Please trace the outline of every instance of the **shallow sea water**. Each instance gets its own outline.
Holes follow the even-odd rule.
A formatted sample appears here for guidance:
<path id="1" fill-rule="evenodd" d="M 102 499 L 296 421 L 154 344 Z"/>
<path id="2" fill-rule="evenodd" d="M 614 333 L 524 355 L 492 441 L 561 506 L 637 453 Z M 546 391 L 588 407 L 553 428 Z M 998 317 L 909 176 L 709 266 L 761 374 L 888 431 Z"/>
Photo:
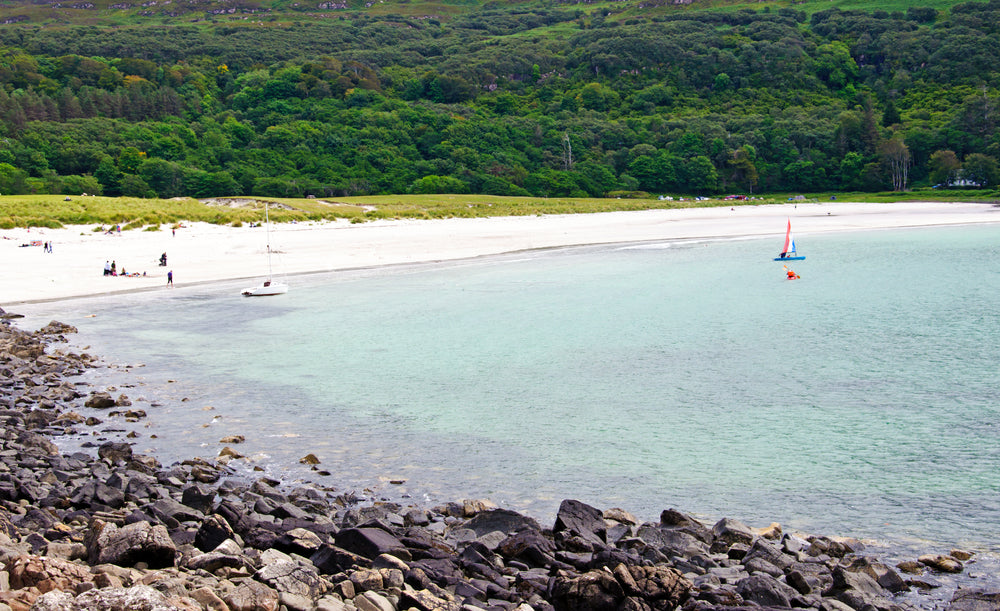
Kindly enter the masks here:
<path id="1" fill-rule="evenodd" d="M 164 463 L 194 455 L 216 456 L 222 435 L 246 435 L 240 449 L 273 476 L 423 503 L 483 497 L 550 522 L 562 498 L 577 498 L 600 508 L 621 507 L 648 521 L 670 506 L 713 521 L 727 515 L 759 527 L 776 520 L 786 528 L 888 541 L 897 549 L 1000 551 L 1000 224 L 797 236 L 799 249 L 808 259 L 790 264 L 802 279 L 786 282 L 774 240 L 683 241 L 568 248 L 473 259 L 290 278 L 289 295 L 252 300 L 239 297 L 240 282 L 131 295 L 112 304 L 92 299 L 19 308 L 47 323 L 46 308 L 80 329 L 79 341 L 117 367 L 87 375 L 91 383 L 114 383 L 149 413 L 136 448 L 155 452 Z M 297 463 L 310 451 L 332 475 L 323 476 Z"/>

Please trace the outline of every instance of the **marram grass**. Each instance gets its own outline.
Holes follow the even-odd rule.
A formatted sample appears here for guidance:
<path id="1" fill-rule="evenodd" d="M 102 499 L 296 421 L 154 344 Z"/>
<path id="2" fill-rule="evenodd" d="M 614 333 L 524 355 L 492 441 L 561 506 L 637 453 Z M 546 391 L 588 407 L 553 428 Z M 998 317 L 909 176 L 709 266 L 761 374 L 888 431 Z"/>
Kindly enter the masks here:
<path id="1" fill-rule="evenodd" d="M 55 228 L 73 225 L 95 225 L 94 230 L 119 226 L 124 230 L 140 230 L 153 231 L 185 221 L 239 226 L 264 220 L 265 201 L 269 203 L 268 215 L 271 221 L 278 223 L 345 219 L 355 223 L 383 219 L 436 219 L 590 213 L 620 211 L 787 203 L 790 197 L 781 195 L 737 201 L 711 198 L 675 197 L 672 201 L 652 198 L 543 198 L 445 194 L 441 195 L 388 195 L 318 199 L 236 197 L 199 200 L 191 198 L 149 199 L 122 197 L 43 195 L 22 195 L 0 196 L 0 228 L 31 227 Z M 842 201 L 886 202 L 919 199 L 941 201 L 996 201 L 998 191 L 960 192 L 922 191 L 902 194 L 818 194 L 807 197 L 807 201 L 827 201 L 835 197 Z"/>

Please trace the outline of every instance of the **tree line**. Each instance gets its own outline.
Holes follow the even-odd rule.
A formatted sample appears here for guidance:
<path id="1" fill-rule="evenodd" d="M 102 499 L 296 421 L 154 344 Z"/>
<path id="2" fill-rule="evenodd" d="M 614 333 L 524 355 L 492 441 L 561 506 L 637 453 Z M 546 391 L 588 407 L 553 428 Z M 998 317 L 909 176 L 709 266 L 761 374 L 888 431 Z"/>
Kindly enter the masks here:
<path id="1" fill-rule="evenodd" d="M 572 10 L 499 8 L 494 4 L 451 21 L 356 14 L 330 21 L 154 27 L 0 27 L 0 191 L 172 197 L 182 195 L 337 196 L 410 192 L 556 196 L 902 190 L 916 185 L 995 187 L 999 180 L 1000 136 L 997 127 L 1000 79 L 1000 0 L 959 4 L 946 12 L 914 6 L 904 12 L 824 10 L 808 15 L 791 9 L 620 15 Z"/>

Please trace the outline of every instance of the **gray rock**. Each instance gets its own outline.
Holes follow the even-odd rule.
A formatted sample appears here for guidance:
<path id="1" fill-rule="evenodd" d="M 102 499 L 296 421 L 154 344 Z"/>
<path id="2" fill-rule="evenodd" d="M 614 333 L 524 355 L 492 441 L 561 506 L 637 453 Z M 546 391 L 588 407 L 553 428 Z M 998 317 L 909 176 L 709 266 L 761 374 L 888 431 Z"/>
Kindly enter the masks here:
<path id="1" fill-rule="evenodd" d="M 91 564 L 114 564 L 122 566 L 133 566 L 141 561 L 151 568 L 161 568 L 173 566 L 176 554 L 176 548 L 164 526 L 143 521 L 133 523 L 120 528 L 113 524 L 95 520 L 92 524 L 86 543 Z"/>
<path id="2" fill-rule="evenodd" d="M 948 607 L 948 611 L 995 611 L 1000 610 L 1000 592 L 995 591 L 991 592 L 976 589 L 972 590 L 964 590 L 960 589 L 953 597 L 950 602 Z"/>
<path id="3" fill-rule="evenodd" d="M 541 526 L 536 520 L 513 511 L 502 509 L 495 509 L 478 513 L 462 526 L 472 530 L 479 536 L 496 531 L 508 534 L 527 529 L 542 531 Z"/>
<path id="4" fill-rule="evenodd" d="M 170 603 L 166 596 L 149 586 L 143 585 L 136 585 L 128 588 L 106 588 L 89 590 L 75 597 L 65 592 L 57 591 L 50 592 L 40 597 L 32 607 L 32 611 L 92 611 L 98 609 L 102 611 L 182 611 L 180 607 Z"/>
<path id="5" fill-rule="evenodd" d="M 762 606 L 785 607 L 790 607 L 792 599 L 799 593 L 791 587 L 778 581 L 773 577 L 764 573 L 757 573 L 737 583 L 737 593 L 745 600 L 754 602 Z"/>
<path id="6" fill-rule="evenodd" d="M 741 543 L 747 545 L 752 545 L 755 537 L 751 529 L 746 525 L 740 521 L 729 518 L 723 518 L 716 523 L 712 528 L 713 542 L 713 551 L 724 551 L 736 543 Z M 716 549 L 718 543 L 720 549 Z"/>
<path id="7" fill-rule="evenodd" d="M 312 569 L 293 561 L 280 561 L 265 565 L 256 572 L 256 578 L 280 593 L 289 593 L 313 599 L 325 594 L 329 585 Z"/>
<path id="8" fill-rule="evenodd" d="M 99 447 L 98 452 L 98 456 L 114 464 L 130 461 L 133 456 L 133 450 L 127 443 L 115 442 L 106 442 Z"/>
<path id="9" fill-rule="evenodd" d="M 784 553 L 776 546 L 769 543 L 762 538 L 756 538 L 750 549 L 743 558 L 744 565 L 754 558 L 759 558 L 784 570 L 790 567 L 794 563 L 795 559 Z"/>
<path id="10" fill-rule="evenodd" d="M 872 577 L 864 573 L 850 571 L 838 566 L 832 572 L 833 582 L 830 588 L 824 593 L 825 597 L 834 598 L 846 604 L 854 609 L 860 609 L 868 605 L 877 607 L 884 606 L 885 598 L 888 594 Z"/>
<path id="11" fill-rule="evenodd" d="M 279 604 L 279 596 L 277 592 L 263 583 L 251 580 L 247 580 L 239 584 L 236 588 L 225 595 L 223 599 L 231 611 L 277 611 Z"/>
<path id="12" fill-rule="evenodd" d="M 707 545 L 695 536 L 682 530 L 671 529 L 652 524 L 644 524 L 637 530 L 636 537 L 652 547 L 669 556 L 679 556 L 688 557 L 700 554 L 710 553 Z"/>

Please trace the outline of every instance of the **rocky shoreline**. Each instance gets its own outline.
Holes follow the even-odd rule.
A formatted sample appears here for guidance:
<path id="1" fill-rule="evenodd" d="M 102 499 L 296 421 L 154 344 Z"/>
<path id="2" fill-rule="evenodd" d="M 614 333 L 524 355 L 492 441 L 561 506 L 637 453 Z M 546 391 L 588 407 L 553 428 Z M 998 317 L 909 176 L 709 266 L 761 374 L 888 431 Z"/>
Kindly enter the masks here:
<path id="1" fill-rule="evenodd" d="M 312 485 L 290 486 L 264 478 L 248 481 L 234 477 L 225 454 L 214 461 L 194 458 L 164 467 L 153 457 L 134 454 L 128 442 L 108 441 L 96 446 L 96 455 L 78 452 L 63 456 L 51 439 L 89 425 L 78 411 L 87 402 L 127 411 L 128 398 L 89 388 L 73 379 L 100 362 L 94 357 L 58 349 L 73 327 L 55 321 L 34 332 L 19 330 L 0 309 L 0 419 L 3 423 L 0 479 L 0 610 L 83 610 L 340 611 L 609 610 L 613 611 L 812 608 L 827 611 L 914 609 L 1000 610 L 1000 590 L 957 589 L 947 599 L 932 595 L 953 574 L 960 574 L 975 557 L 958 549 L 947 555 L 930 554 L 892 566 L 866 553 L 860 541 L 785 533 L 778 525 L 756 530 L 729 518 L 710 526 L 674 509 L 663 510 L 658 523 L 641 523 L 623 509 L 600 510 L 575 500 L 562 501 L 554 525 L 545 528 L 533 518 L 480 501 L 453 502 L 429 509 L 362 498 Z"/>

